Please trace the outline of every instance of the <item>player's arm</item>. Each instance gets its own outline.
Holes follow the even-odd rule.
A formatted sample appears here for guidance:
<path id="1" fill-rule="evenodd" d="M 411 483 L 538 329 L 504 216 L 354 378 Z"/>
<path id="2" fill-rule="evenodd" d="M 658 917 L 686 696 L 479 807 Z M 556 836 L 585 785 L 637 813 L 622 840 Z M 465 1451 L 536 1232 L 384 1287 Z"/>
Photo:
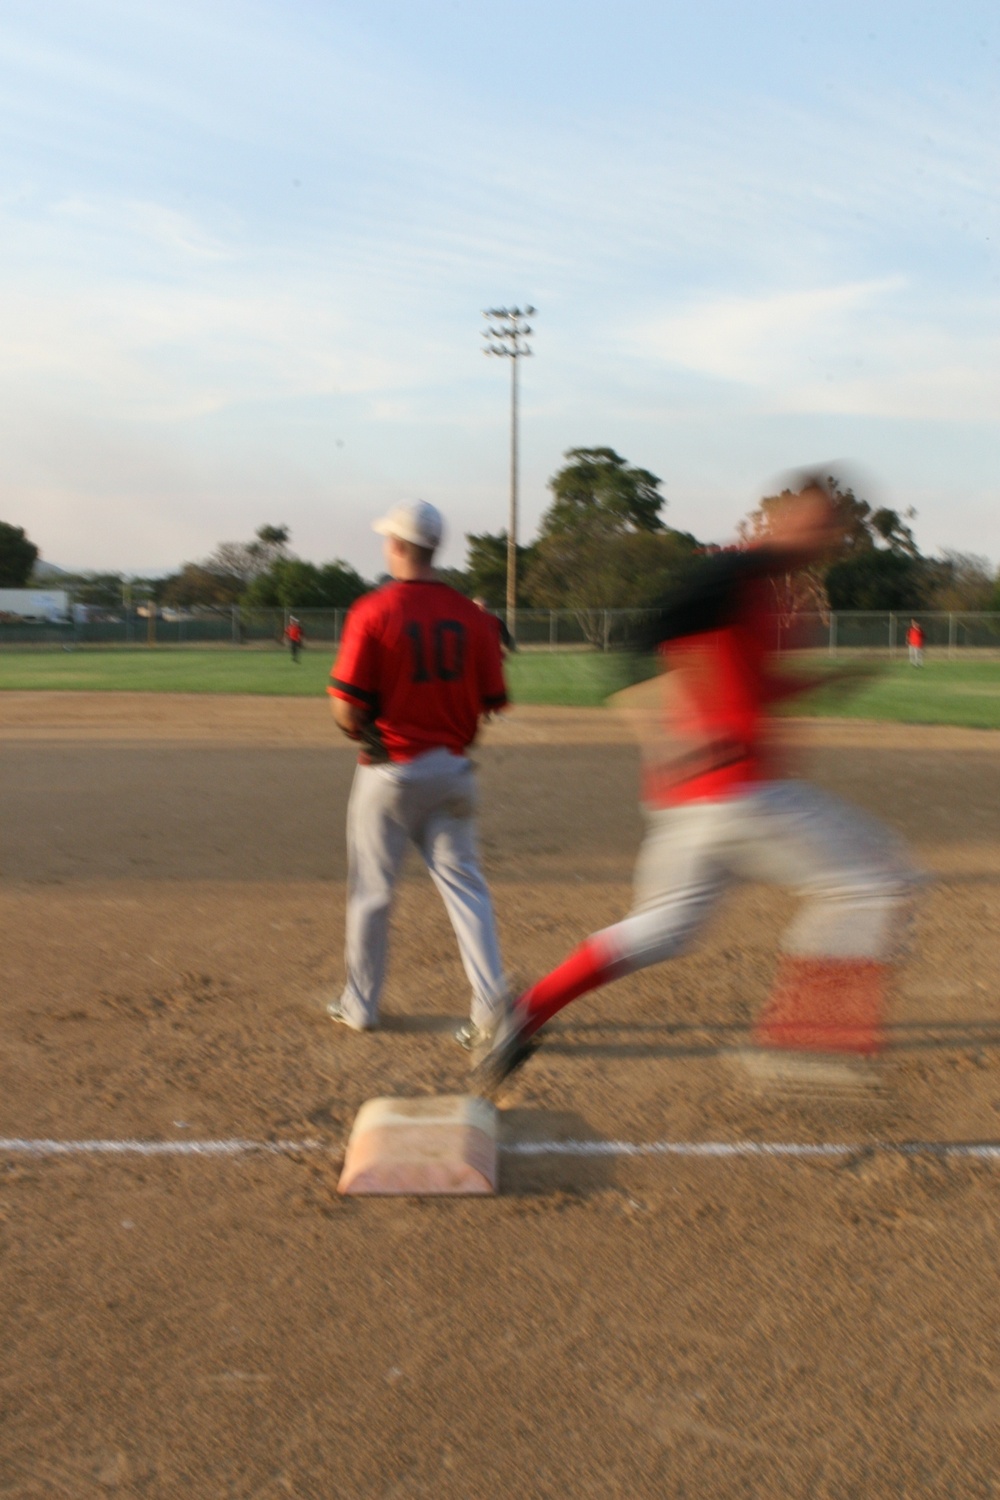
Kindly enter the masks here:
<path id="1" fill-rule="evenodd" d="M 351 739 L 358 739 L 363 729 L 371 719 L 370 711 L 350 700 L 331 693 L 331 708 L 334 719 L 340 729 Z"/>
<path id="2" fill-rule="evenodd" d="M 355 606 L 348 614 L 338 655 L 333 667 L 328 688 L 333 716 L 339 728 L 350 738 L 359 740 L 377 715 L 379 703 L 377 688 L 377 640 L 364 611 Z"/>
<path id="3" fill-rule="evenodd" d="M 480 717 L 487 720 L 505 708 L 509 702 L 504 674 L 499 630 L 493 628 L 479 629 L 478 634 L 476 658 L 477 662 L 477 681 L 480 703 Z"/>

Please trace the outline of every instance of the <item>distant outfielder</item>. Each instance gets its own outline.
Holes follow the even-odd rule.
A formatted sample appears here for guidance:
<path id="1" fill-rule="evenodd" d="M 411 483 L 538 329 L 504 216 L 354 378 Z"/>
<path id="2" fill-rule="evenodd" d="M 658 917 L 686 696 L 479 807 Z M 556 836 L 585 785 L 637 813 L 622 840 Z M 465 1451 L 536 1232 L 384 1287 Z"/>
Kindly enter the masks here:
<path id="1" fill-rule="evenodd" d="M 346 929 L 346 984 L 340 999 L 327 1006 L 330 1017 L 360 1031 L 376 1027 L 387 958 L 389 913 L 396 881 L 408 843 L 417 846 L 445 903 L 472 991 L 471 1018 L 455 1035 L 464 1046 L 472 1047 L 493 1029 L 506 994 L 490 896 L 479 867 L 473 820 L 476 801 L 474 770 L 465 753 L 476 736 L 480 719 L 503 708 L 507 701 L 496 621 L 435 576 L 431 562 L 442 535 L 442 519 L 433 505 L 418 501 L 400 504 L 374 528 L 384 536 L 386 565 L 394 581 L 359 599 L 349 612 L 329 690 L 336 723 L 362 746 L 347 815 L 349 872 Z"/>
<path id="2" fill-rule="evenodd" d="M 922 628 L 916 619 L 911 619 L 906 635 L 908 650 L 909 665 L 916 667 L 922 667 L 924 663 L 924 655 L 925 635 Z"/>
<path id="3" fill-rule="evenodd" d="M 290 617 L 284 633 L 289 646 L 292 661 L 297 663 L 304 641 L 304 632 L 300 620 L 294 615 Z"/>
<path id="4" fill-rule="evenodd" d="M 670 672 L 662 682 L 668 694 L 671 753 L 646 766 L 644 793 L 648 823 L 636 870 L 634 905 L 626 919 L 586 939 L 561 965 L 522 994 L 501 1024 L 477 1071 L 480 1086 L 491 1092 L 532 1054 L 543 1026 L 565 1005 L 599 986 L 681 953 L 703 924 L 727 885 L 739 877 L 793 885 L 806 902 L 786 935 L 776 985 L 755 1030 L 756 1056 L 807 1059 L 823 1053 L 858 1059 L 881 1049 L 887 981 L 917 878 L 896 838 L 871 817 L 805 782 L 783 778 L 768 732 L 768 711 L 782 700 L 831 680 L 831 676 L 796 678 L 772 666 L 774 623 L 771 579 L 820 558 L 834 539 L 835 513 L 823 485 L 807 477 L 760 544 L 707 559 L 696 577 L 659 616 L 655 636 Z"/>

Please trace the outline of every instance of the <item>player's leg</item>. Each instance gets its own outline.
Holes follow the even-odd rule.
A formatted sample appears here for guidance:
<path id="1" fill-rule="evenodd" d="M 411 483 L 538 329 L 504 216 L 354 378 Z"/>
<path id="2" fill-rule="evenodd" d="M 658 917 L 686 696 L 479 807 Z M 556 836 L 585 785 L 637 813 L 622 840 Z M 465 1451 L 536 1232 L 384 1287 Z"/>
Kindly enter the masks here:
<path id="1" fill-rule="evenodd" d="M 347 979 L 338 1007 L 342 1019 L 359 1030 L 376 1026 L 388 955 L 388 924 L 395 883 L 407 844 L 407 832 L 399 816 L 399 789 L 392 766 L 359 766 L 356 771 L 347 812 L 348 877 L 345 952 Z"/>
<path id="2" fill-rule="evenodd" d="M 490 1092 L 531 1054 L 539 1030 L 567 1004 L 596 988 L 680 953 L 691 942 L 727 882 L 726 847 L 733 806 L 728 802 L 702 802 L 678 808 L 650 812 L 647 832 L 637 860 L 633 909 L 624 920 L 590 936 L 556 968 L 525 991 L 499 1029 L 491 1051 L 478 1070 L 479 1085 Z"/>
<path id="3" fill-rule="evenodd" d="M 887 996 L 894 965 L 902 953 L 920 877 L 899 840 L 879 822 L 844 801 L 803 782 L 770 783 L 746 807 L 741 866 L 744 873 L 794 885 L 805 901 L 784 937 L 774 990 L 755 1028 L 754 1039 L 758 1046 L 873 1055 L 883 1046 Z"/>
<path id="4" fill-rule="evenodd" d="M 490 1033 L 507 996 L 491 896 L 480 867 L 474 820 L 477 796 L 474 771 L 469 761 L 449 755 L 434 775 L 425 780 L 414 810 L 414 837 L 444 903 L 458 943 L 461 960 L 472 991 L 470 1022 L 479 1034 Z"/>
<path id="5" fill-rule="evenodd" d="M 589 937 L 555 970 L 531 987 L 520 1000 L 532 1030 L 536 1030 L 567 1004 L 594 988 L 679 954 L 692 939 L 727 880 L 719 855 L 730 810 L 726 803 L 702 802 L 686 807 L 652 811 L 635 870 L 633 907 L 626 919 Z"/>

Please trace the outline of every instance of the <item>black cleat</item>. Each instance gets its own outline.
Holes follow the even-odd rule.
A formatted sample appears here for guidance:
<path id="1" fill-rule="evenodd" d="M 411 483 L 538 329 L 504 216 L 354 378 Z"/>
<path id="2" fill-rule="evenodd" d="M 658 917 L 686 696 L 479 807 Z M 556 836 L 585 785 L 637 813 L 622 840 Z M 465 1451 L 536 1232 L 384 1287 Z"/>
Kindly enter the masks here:
<path id="1" fill-rule="evenodd" d="M 538 1031 L 526 1035 L 526 1019 L 516 1006 L 499 1024 L 488 1051 L 471 1072 L 471 1081 L 474 1091 L 488 1098 L 494 1097 L 506 1081 L 538 1050 L 540 1039 Z"/>

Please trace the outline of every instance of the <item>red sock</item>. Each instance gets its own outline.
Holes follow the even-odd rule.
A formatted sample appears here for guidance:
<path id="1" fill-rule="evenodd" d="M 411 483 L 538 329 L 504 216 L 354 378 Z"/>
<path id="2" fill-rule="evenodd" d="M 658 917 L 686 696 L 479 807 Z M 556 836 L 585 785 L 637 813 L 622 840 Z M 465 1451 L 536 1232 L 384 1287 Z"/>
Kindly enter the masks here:
<path id="1" fill-rule="evenodd" d="M 757 1045 L 777 1048 L 870 1054 L 878 1053 L 884 1045 L 884 1022 L 889 965 L 875 960 L 784 956 L 773 989 L 752 1033 Z"/>
<path id="2" fill-rule="evenodd" d="M 617 977 L 623 972 L 621 963 L 613 957 L 608 943 L 599 936 L 586 939 L 556 968 L 525 992 L 520 999 L 518 1007 L 528 1015 L 526 1034 L 531 1035 L 571 1001 Z"/>

